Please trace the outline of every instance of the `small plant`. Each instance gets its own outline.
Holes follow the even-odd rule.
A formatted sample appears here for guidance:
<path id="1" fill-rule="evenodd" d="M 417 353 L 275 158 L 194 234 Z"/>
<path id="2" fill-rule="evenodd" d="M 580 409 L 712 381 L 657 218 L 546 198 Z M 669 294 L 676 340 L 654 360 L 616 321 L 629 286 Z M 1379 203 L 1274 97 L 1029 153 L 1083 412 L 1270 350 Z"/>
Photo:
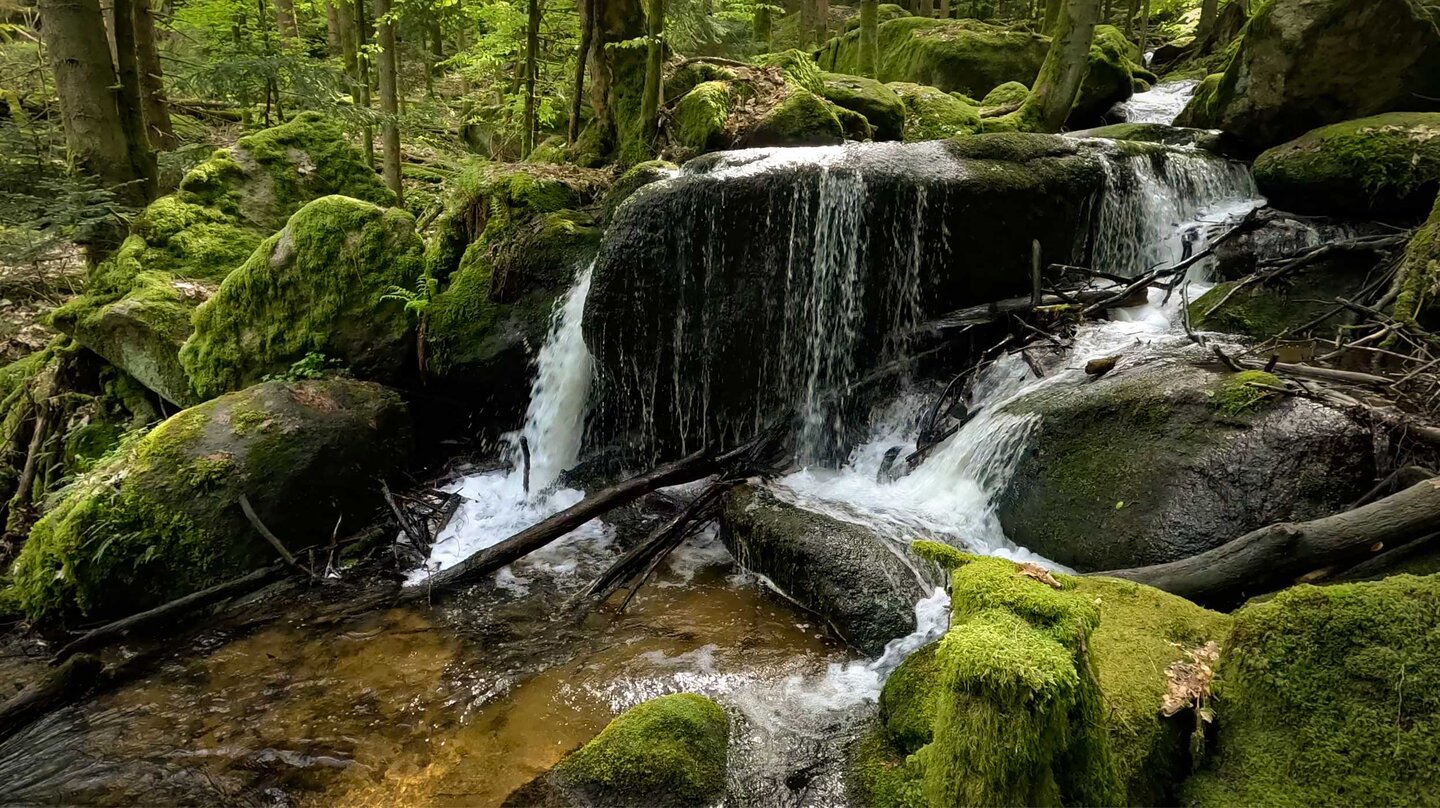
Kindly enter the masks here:
<path id="1" fill-rule="evenodd" d="M 381 296 L 381 301 L 403 301 L 405 311 L 423 319 L 430 303 L 438 292 L 438 284 L 435 279 L 426 274 L 417 279 L 416 288 L 412 290 L 397 286 L 392 286 L 386 293 Z"/>
<path id="2" fill-rule="evenodd" d="M 309 352 L 305 356 L 293 363 L 287 371 L 275 374 L 268 374 L 263 377 L 263 381 L 271 381 L 292 382 L 322 378 L 328 375 L 345 374 L 345 369 L 341 364 L 334 360 L 327 359 L 323 353 L 317 352 Z"/>

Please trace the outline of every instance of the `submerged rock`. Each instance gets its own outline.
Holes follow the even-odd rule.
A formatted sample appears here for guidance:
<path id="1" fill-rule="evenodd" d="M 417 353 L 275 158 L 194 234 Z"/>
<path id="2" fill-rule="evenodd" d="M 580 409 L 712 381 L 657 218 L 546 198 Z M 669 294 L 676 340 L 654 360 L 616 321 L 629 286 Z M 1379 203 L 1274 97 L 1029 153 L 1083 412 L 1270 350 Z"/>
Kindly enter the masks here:
<path id="1" fill-rule="evenodd" d="M 1197 366 L 1208 358 L 1202 350 L 1187 348 L 1146 355 L 1137 351 L 1122 357 L 1115 371 L 1080 385 L 1049 385 L 1006 405 L 1006 412 L 1035 417 L 1018 469 L 999 497 L 999 516 L 1007 535 L 1018 544 L 1081 571 L 1127 568 L 1177 560 L 1203 552 L 1267 524 L 1316 518 L 1342 510 L 1373 484 L 1375 465 L 1370 430 L 1342 412 L 1309 401 L 1275 397 L 1246 383 L 1275 384 L 1273 377 L 1255 372 L 1228 375 Z"/>
<path id="2" fill-rule="evenodd" d="M 1391 113 L 1322 127 L 1262 153 L 1254 163 L 1257 186 L 1276 207 L 1304 214 L 1414 218 L 1427 212 L 1440 189 L 1440 112 L 1432 113 Z"/>
<path id="3" fill-rule="evenodd" d="M 657 698 L 633 707 L 614 719 L 596 738 L 570 754 L 548 772 L 510 795 L 505 806 L 618 806 L 642 804 L 656 806 L 700 806 L 712 804 L 724 794 L 729 740 L 729 721 L 723 709 L 702 695 L 682 693 Z"/>
<path id="4" fill-rule="evenodd" d="M 284 124 L 243 137 L 231 149 L 221 150 L 185 174 L 176 193 L 157 199 L 133 222 L 129 236 L 114 255 L 91 272 L 85 293 L 53 312 L 53 324 L 166 399 L 181 406 L 197 401 L 178 358 L 179 347 L 190 334 L 190 313 L 271 234 L 307 201 L 330 194 L 341 194 L 381 204 L 393 203 L 394 196 L 364 162 L 337 121 L 309 111 Z"/>
<path id="5" fill-rule="evenodd" d="M 423 247 L 410 214 L 343 196 L 330 196 L 309 203 L 294 214 L 284 228 L 258 247 L 250 259 L 228 276 L 214 295 L 197 309 L 193 319 L 194 331 L 180 351 L 180 360 L 197 396 L 208 398 L 242 388 L 282 372 L 313 353 L 363 379 L 393 382 L 400 380 L 413 358 L 414 324 L 402 301 L 385 298 L 396 291 L 414 289 L 423 267 Z"/>
<path id="6" fill-rule="evenodd" d="M 1436 653 L 1435 638 L 1440 635 L 1440 577 L 1397 576 L 1378 582 L 1317 587 L 1299 586 L 1239 610 L 1219 668 L 1217 684 L 1219 719 L 1218 751 L 1185 787 L 1185 804 L 1196 806 L 1257 805 L 1415 805 L 1432 803 L 1440 782 L 1440 698 L 1432 684 L 1440 679 L 1440 654 Z"/>
<path id="7" fill-rule="evenodd" d="M 1391 111 L 1440 110 L 1440 60 L 1440 31 L 1434 18 L 1440 7 L 1434 0 L 1276 0 L 1258 5 L 1225 72 L 1207 77 L 1176 124 L 1221 129 L 1241 137 L 1255 153 L 1288 140 L 1316 127 Z"/>
<path id="8" fill-rule="evenodd" d="M 410 418 L 398 395 L 376 384 L 336 379 L 295 383 L 267 382 L 178 413 L 67 488 L 34 527 L 11 572 L 11 584 L 3 598 L 33 618 L 83 614 L 90 618 L 114 617 L 140 611 L 276 561 L 276 552 L 244 518 L 237 499 L 244 494 L 267 526 L 296 550 L 332 533 L 338 516 L 354 525 L 375 509 L 377 481 L 394 475 L 405 465 L 410 451 Z"/>
<path id="9" fill-rule="evenodd" d="M 1167 667 L 1185 658 L 1185 651 L 1223 638 L 1229 619 L 1157 590 L 1127 582 L 1056 575 L 1048 582 L 1010 560 L 953 555 L 951 628 L 939 642 L 913 654 L 888 678 L 880 700 L 881 724 L 859 745 L 852 762 L 854 796 L 865 805 L 1171 805 L 1178 784 L 1191 769 L 1190 738 L 1198 723 L 1189 709 L 1165 718 L 1160 709 L 1168 690 Z"/>

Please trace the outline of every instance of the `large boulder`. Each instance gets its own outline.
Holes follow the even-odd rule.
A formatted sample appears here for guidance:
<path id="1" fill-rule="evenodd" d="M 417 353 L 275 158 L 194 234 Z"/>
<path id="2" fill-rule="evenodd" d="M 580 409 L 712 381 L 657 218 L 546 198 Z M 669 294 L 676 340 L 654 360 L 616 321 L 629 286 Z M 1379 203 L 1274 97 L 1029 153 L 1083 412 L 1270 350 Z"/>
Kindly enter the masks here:
<path id="1" fill-rule="evenodd" d="M 1440 112 L 1430 113 L 1391 113 L 1322 127 L 1262 153 L 1254 163 L 1256 184 L 1274 206 L 1297 213 L 1348 216 L 1417 218 L 1427 212 L 1440 189 Z"/>
<path id="2" fill-rule="evenodd" d="M 862 108 L 853 109 L 828 99 L 827 83 L 813 61 L 803 53 L 791 51 L 759 57 L 757 65 L 722 66 L 701 62 L 680 67 L 667 82 L 667 94 L 676 99 L 666 117 L 665 134 L 670 155 L 681 158 L 734 147 L 804 146 L 837 144 L 847 140 L 870 140 L 875 130 Z M 843 87 L 836 91 L 845 96 Z"/>
<path id="3" fill-rule="evenodd" d="M 725 792 L 730 722 L 723 709 L 702 695 L 682 693 L 659 697 L 633 707 L 615 718 L 597 737 L 570 754 L 544 774 L 512 793 L 503 804 L 520 808 L 536 806 L 605 806 L 642 805 L 672 807 L 713 805 Z"/>
<path id="4" fill-rule="evenodd" d="M 1259 5 L 1224 73 L 1207 78 L 1176 123 L 1185 126 L 1222 129 L 1240 136 L 1255 153 L 1320 126 L 1391 111 L 1440 110 L 1440 4 L 1435 0 L 1276 0 Z"/>
<path id="5" fill-rule="evenodd" d="M 727 497 L 722 518 L 722 539 L 742 566 L 765 576 L 797 603 L 821 617 L 839 637 L 868 655 L 878 656 L 890 640 L 907 635 L 915 629 L 914 606 L 926 593 L 915 561 L 904 559 L 905 549 L 893 547 L 871 529 L 810 511 L 780 500 L 764 488 L 741 487 Z"/>
<path id="6" fill-rule="evenodd" d="M 270 235 L 280 228 L 306 202 L 325 195 L 341 194 L 380 204 L 392 204 L 394 197 L 351 145 L 340 122 L 317 113 L 302 113 L 287 123 L 240 138 L 232 148 L 220 150 L 185 174 L 177 191 L 153 202 L 132 222 L 130 234 L 115 253 L 91 272 L 85 293 L 53 312 L 53 324 L 169 401 L 182 407 L 196 401 L 178 357 L 179 347 L 190 334 L 190 313 Z"/>
<path id="7" fill-rule="evenodd" d="M 1440 654 L 1435 651 L 1440 632 L 1440 578 L 1402 575 L 1371 583 L 1295 587 L 1268 600 L 1248 605 L 1235 614 L 1233 631 L 1224 648 L 1216 686 L 1219 721 L 1218 750 L 1199 773 L 1185 784 L 1185 804 L 1196 806 L 1265 805 L 1417 805 L 1434 803 L 1440 780 L 1440 696 L 1431 684 L 1440 681 Z"/>
<path id="8" fill-rule="evenodd" d="M 1026 30 L 1012 29 L 979 21 L 908 17 L 885 22 L 878 27 L 879 53 L 875 78 L 883 82 L 901 82 L 931 86 L 945 92 L 957 92 L 971 99 L 983 98 L 992 90 L 1011 81 L 1030 86 L 1035 80 L 1050 47 L 1050 38 Z M 1155 78 L 1140 65 L 1139 49 L 1112 26 L 1098 26 L 1090 54 L 1090 68 L 1075 105 L 1076 123 L 1093 126 L 1101 114 L 1132 95 L 1134 75 Z M 832 73 L 861 75 L 859 31 L 853 31 L 830 41 L 818 54 L 821 68 Z"/>
<path id="9" fill-rule="evenodd" d="M 1308 520 L 1340 511 L 1373 484 L 1375 464 L 1370 431 L 1340 411 L 1305 400 L 1279 399 L 1262 389 L 1279 381 L 1259 371 L 1228 375 L 1198 366 L 1209 358 L 1199 348 L 1134 348 L 1121 355 L 1115 369 L 1099 379 L 1075 384 L 1051 384 L 1006 405 L 1006 411 L 1035 419 L 1015 473 L 999 497 L 999 516 L 1007 535 L 1018 544 L 1081 571 L 1124 568 L 1178 560 L 1203 552 L 1265 525 L 1288 520 Z M 1080 379 L 1081 369 L 1064 370 Z"/>
<path id="10" fill-rule="evenodd" d="M 874 79 L 858 76 L 828 73 L 823 75 L 823 97 L 840 107 L 862 115 L 872 128 L 874 140 L 881 141 L 901 140 L 905 135 L 906 109 L 899 95 L 891 88 Z"/>
<path id="11" fill-rule="evenodd" d="M 1028 292 L 1033 239 L 1050 261 L 1066 261 L 1087 239 L 1093 198 L 1105 185 L 1103 145 L 1075 142 L 1055 135 L 980 135 L 920 145 L 871 144 L 797 160 L 789 152 L 711 155 L 691 162 L 679 176 L 643 187 L 616 213 L 597 259 L 584 322 L 586 342 L 596 359 L 598 395 L 590 424 L 595 437 L 662 455 L 715 440 L 743 440 L 773 413 L 807 395 L 820 408 L 825 389 L 882 361 L 887 347 L 906 340 L 918 323 L 956 308 Z M 812 362 L 811 338 L 826 342 L 826 355 Z"/>
<path id="12" fill-rule="evenodd" d="M 566 166 L 478 163 L 468 167 L 452 186 L 427 251 L 428 273 L 438 287 L 426 310 L 428 373 L 451 397 L 465 402 L 467 412 L 508 429 L 523 411 L 528 400 L 530 369 L 546 335 L 554 305 L 598 248 L 600 232 L 594 209 L 604 197 L 612 179 L 608 173 Z M 631 187 L 647 172 L 638 165 Z"/>
<path id="13" fill-rule="evenodd" d="M 1166 718 L 1161 711 L 1169 684 L 1166 669 L 1226 634 L 1229 619 L 1163 592 L 1128 582 L 1042 574 L 1007 560 L 953 555 L 951 628 L 939 642 L 913 654 L 888 678 L 880 699 L 880 724 L 859 745 L 852 760 L 852 799 L 865 805 L 1173 805 L 1178 784 L 1192 768 L 1190 737 L 1198 725 L 1194 712 L 1185 708 Z"/>
<path id="14" fill-rule="evenodd" d="M 904 82 L 893 82 L 884 86 L 900 98 L 904 114 L 904 125 L 902 139 L 907 142 L 919 142 L 949 138 L 983 131 L 978 107 L 955 94 L 946 93 L 934 87 Z"/>
<path id="15" fill-rule="evenodd" d="M 353 526 L 369 516 L 376 506 L 378 482 L 401 471 L 411 449 L 409 416 L 398 394 L 371 383 L 335 380 L 293 383 L 269 382 L 201 404 L 175 415 L 70 486 L 36 524 L 13 567 L 4 599 L 34 618 L 82 614 L 92 619 L 118 616 L 146 609 L 276 561 L 276 552 L 247 521 L 237 500 L 247 497 L 261 521 L 296 550 L 331 535 L 338 517 Z"/>
<path id="16" fill-rule="evenodd" d="M 423 246 L 410 213 L 342 196 L 318 198 L 297 211 L 282 230 L 261 244 L 244 264 L 226 277 L 215 294 L 197 309 L 193 318 L 194 331 L 180 350 L 180 361 L 198 397 L 208 398 L 241 388 L 280 373 L 311 354 L 343 367 L 359 378 L 397 382 L 413 361 L 414 326 L 403 302 L 388 296 L 415 289 L 423 268 Z"/>

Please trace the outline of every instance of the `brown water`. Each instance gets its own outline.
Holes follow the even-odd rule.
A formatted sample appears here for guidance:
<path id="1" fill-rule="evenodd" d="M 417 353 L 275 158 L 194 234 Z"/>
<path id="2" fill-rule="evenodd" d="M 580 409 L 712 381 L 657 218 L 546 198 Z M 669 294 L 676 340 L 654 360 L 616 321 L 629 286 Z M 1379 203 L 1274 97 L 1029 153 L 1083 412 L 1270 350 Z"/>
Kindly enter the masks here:
<path id="1" fill-rule="evenodd" d="M 752 726 L 737 707 L 750 690 L 773 688 L 788 678 L 814 674 L 846 656 L 810 618 L 725 564 L 704 569 L 689 579 L 667 570 L 618 615 L 612 603 L 580 624 L 559 617 L 562 591 L 540 591 L 521 597 L 488 590 L 440 608 L 395 608 L 324 628 L 301 615 L 165 665 L 147 679 L 46 720 L 0 747 L 1 802 L 111 804 L 194 802 L 316 806 L 497 805 L 513 790 L 595 735 L 619 711 L 658 694 L 688 690 L 714 695 L 737 716 L 736 733 L 759 738 L 774 732 Z"/>

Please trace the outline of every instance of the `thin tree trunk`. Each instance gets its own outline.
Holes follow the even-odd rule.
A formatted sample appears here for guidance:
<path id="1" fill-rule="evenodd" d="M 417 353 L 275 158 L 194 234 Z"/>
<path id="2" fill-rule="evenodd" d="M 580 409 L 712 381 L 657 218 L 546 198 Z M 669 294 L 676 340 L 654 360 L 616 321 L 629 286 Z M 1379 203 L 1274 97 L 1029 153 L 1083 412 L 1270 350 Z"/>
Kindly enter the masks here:
<path id="1" fill-rule="evenodd" d="M 952 17 L 953 12 L 951 0 L 939 0 L 937 7 L 937 17 L 944 19 L 948 19 Z"/>
<path id="2" fill-rule="evenodd" d="M 585 76 L 594 34 L 594 15 L 591 0 L 578 0 L 577 9 L 580 19 L 580 40 L 577 55 L 567 134 L 568 143 L 573 147 L 579 137 L 582 111 L 582 101 L 584 93 Z"/>
<path id="3" fill-rule="evenodd" d="M 878 0 L 861 0 L 859 15 L 859 64 L 861 75 L 878 79 Z"/>
<path id="4" fill-rule="evenodd" d="M 1062 7 L 1052 35 L 1052 42 L 1032 92 L 1017 113 L 1020 128 L 1040 132 L 1059 132 L 1067 119 L 1088 70 L 1088 56 L 1094 33 L 1098 0 L 1062 0 Z"/>
<path id="5" fill-rule="evenodd" d="M 359 33 L 354 11 L 354 6 L 350 0 L 337 0 L 331 5 L 335 12 L 338 31 L 338 50 L 350 87 L 352 99 L 358 96 L 358 74 L 357 53 Z"/>
<path id="6" fill-rule="evenodd" d="M 1196 54 L 1204 54 L 1208 49 L 1209 41 L 1212 36 L 1218 13 L 1218 0 L 1202 0 L 1200 17 L 1195 36 Z"/>
<path id="7" fill-rule="evenodd" d="M 283 39 L 292 40 L 298 38 L 298 31 L 293 4 L 293 0 L 275 0 L 276 18 L 278 30 Z"/>
<path id="8" fill-rule="evenodd" d="M 534 149 L 537 126 L 536 115 L 536 82 L 538 66 L 539 32 L 541 12 L 538 0 L 528 0 L 526 39 L 525 76 L 525 100 L 522 141 L 522 157 L 528 157 Z"/>
<path id="9" fill-rule="evenodd" d="M 153 12 L 149 0 L 135 0 L 134 12 L 136 55 L 139 67 L 144 116 L 148 138 L 154 149 L 167 151 L 178 147 L 178 139 L 175 134 L 164 89 L 162 65 L 157 47 Z"/>
<path id="10" fill-rule="evenodd" d="M 138 0 L 114 0 L 113 7 L 119 93 L 117 100 L 121 127 L 127 142 L 127 153 L 146 203 L 155 199 L 157 187 L 157 170 L 156 159 L 146 132 L 143 103 L 141 96 L 141 79 L 136 54 L 134 4 Z"/>
<path id="11" fill-rule="evenodd" d="M 327 52 L 332 56 L 339 56 L 342 51 L 339 13 L 334 2 L 326 2 L 327 40 Z"/>
<path id="12" fill-rule="evenodd" d="M 771 11 L 768 5 L 763 5 L 755 9 L 752 20 L 753 35 L 756 42 L 760 44 L 762 49 L 766 51 L 770 50 L 773 32 L 773 25 Z"/>
<path id="13" fill-rule="evenodd" d="M 659 111 L 662 101 L 662 76 L 664 56 L 664 19 L 666 7 L 665 0 L 650 0 L 647 14 L 648 28 L 648 46 L 641 119 L 644 144 L 650 154 L 654 153 L 658 135 Z"/>
<path id="14" fill-rule="evenodd" d="M 367 122 L 362 128 L 362 144 L 367 166 L 374 167 L 374 135 L 372 126 L 368 122 L 368 117 L 371 107 L 369 64 L 369 56 L 364 52 L 369 39 L 368 27 L 366 19 L 364 0 L 354 0 L 354 15 L 356 27 L 356 76 L 359 93 L 359 104 L 367 118 Z"/>
<path id="15" fill-rule="evenodd" d="M 380 108 L 382 120 L 383 172 L 387 186 L 396 194 L 397 204 L 403 201 L 400 166 L 401 162 L 398 117 L 397 58 L 394 20 L 388 19 L 392 0 L 374 0 L 374 13 L 377 28 Z"/>
<path id="16" fill-rule="evenodd" d="M 1126 20 L 1125 31 L 1128 37 L 1134 39 L 1136 21 L 1139 13 L 1141 0 L 1129 0 L 1126 13 Z"/>
<path id="17" fill-rule="evenodd" d="M 1147 48 L 1147 43 L 1149 32 L 1151 5 L 1151 0 L 1143 0 L 1143 6 L 1138 42 L 1143 61 Z"/>

